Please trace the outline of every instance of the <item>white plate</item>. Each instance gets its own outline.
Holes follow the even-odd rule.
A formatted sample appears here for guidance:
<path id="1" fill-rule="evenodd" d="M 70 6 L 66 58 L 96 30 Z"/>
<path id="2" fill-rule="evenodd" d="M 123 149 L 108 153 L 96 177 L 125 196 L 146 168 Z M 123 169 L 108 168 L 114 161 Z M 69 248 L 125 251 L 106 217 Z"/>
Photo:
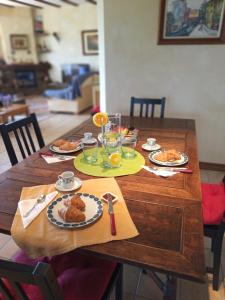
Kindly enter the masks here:
<path id="1" fill-rule="evenodd" d="M 159 161 L 156 159 L 155 160 L 155 156 L 162 152 L 161 150 L 157 150 L 159 151 L 154 151 L 149 154 L 149 156 L 148 156 L 150 161 L 159 165 L 171 167 L 175 166 L 179 166 L 187 163 L 188 161 L 188 157 L 185 153 L 177 152 L 181 155 L 181 159 L 176 161 L 171 162 L 169 161 L 165 162 Z"/>
<path id="2" fill-rule="evenodd" d="M 60 191 L 65 192 L 69 192 L 79 188 L 82 184 L 82 182 L 79 178 L 75 177 L 74 182 L 74 184 L 72 188 L 65 188 L 60 184 L 60 180 L 57 180 L 56 185 L 55 183 L 55 188 Z"/>
<path id="3" fill-rule="evenodd" d="M 78 151 L 82 149 L 82 145 L 80 144 L 79 143 L 78 147 L 77 147 L 74 149 L 66 151 L 67 150 L 60 150 L 59 147 L 53 146 L 55 145 L 50 145 L 49 148 L 52 152 L 63 154 L 73 153 Z"/>
<path id="4" fill-rule="evenodd" d="M 97 140 L 94 138 L 87 140 L 86 141 L 83 137 L 83 139 L 81 139 L 81 142 L 85 144 L 92 144 L 96 142 Z"/>
<path id="5" fill-rule="evenodd" d="M 85 221 L 81 222 L 66 222 L 59 216 L 58 211 L 60 208 L 65 207 L 63 203 L 63 200 L 73 198 L 71 197 L 75 195 L 73 194 L 67 194 L 55 200 L 48 206 L 47 213 L 48 218 L 50 222 L 57 226 L 61 228 L 68 229 L 78 229 L 94 223 L 95 222 L 100 218 L 103 212 L 103 206 L 102 202 L 99 198 L 94 195 L 89 194 L 85 193 L 77 193 L 81 198 L 84 202 L 86 207 L 84 213 L 86 218 Z"/>
<path id="6" fill-rule="evenodd" d="M 162 147 L 158 144 L 153 145 L 155 146 L 150 146 L 150 145 L 146 143 L 142 145 L 142 147 L 144 150 L 151 151 L 155 151 L 160 149 Z"/>

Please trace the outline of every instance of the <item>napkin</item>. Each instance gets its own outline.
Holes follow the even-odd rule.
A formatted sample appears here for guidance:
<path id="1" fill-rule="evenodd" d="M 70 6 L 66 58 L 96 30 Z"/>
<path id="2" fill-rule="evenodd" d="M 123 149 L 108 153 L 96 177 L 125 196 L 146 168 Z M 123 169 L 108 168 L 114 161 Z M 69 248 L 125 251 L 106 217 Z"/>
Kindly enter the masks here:
<path id="1" fill-rule="evenodd" d="M 154 169 L 147 167 L 149 166 L 143 166 L 141 167 L 148 171 L 155 174 L 155 175 L 163 177 L 169 177 L 174 175 L 178 173 L 178 172 L 171 171 L 167 170 L 159 170 L 161 169 L 155 170 Z"/>
<path id="2" fill-rule="evenodd" d="M 35 198 L 24 200 L 19 201 L 18 206 L 21 216 L 24 229 L 25 228 L 29 227 L 28 226 L 41 212 L 55 197 L 58 194 L 57 190 L 46 195 L 45 201 L 41 203 L 38 203 L 35 207 L 26 218 L 24 216 L 35 204 L 37 200 L 37 198 Z"/>
<path id="3" fill-rule="evenodd" d="M 44 160 L 49 164 L 53 163 L 62 162 L 68 160 L 74 159 L 77 156 L 67 156 L 63 155 L 63 157 L 66 159 L 61 159 L 56 156 L 52 155 L 54 156 L 45 155 L 41 155 Z"/>

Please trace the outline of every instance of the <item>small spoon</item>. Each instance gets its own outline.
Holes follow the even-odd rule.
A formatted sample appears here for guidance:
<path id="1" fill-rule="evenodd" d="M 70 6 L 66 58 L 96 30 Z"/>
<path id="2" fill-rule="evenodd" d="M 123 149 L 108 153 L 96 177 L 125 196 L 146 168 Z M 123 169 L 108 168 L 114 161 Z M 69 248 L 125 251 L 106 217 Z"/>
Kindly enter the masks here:
<path id="1" fill-rule="evenodd" d="M 28 217 L 29 215 L 37 205 L 44 202 L 46 198 L 46 195 L 41 195 L 36 201 L 36 203 L 29 209 L 27 213 L 22 216 L 24 217 Z"/>

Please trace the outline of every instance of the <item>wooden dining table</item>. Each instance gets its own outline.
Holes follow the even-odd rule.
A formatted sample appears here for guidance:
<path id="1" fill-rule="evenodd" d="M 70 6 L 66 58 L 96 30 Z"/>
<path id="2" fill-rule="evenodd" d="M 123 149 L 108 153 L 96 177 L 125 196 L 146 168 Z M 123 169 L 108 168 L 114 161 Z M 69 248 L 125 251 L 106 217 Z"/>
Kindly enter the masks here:
<path id="1" fill-rule="evenodd" d="M 146 165 L 153 166 L 148 158 L 149 152 L 143 150 L 141 146 L 150 137 L 156 138 L 158 144 L 164 149 L 174 149 L 186 153 L 189 160 L 187 166 L 193 170 L 193 174 L 179 173 L 173 176 L 164 178 L 151 173 L 143 169 L 134 175 L 115 177 L 121 190 L 131 216 L 140 234 L 136 237 L 131 239 L 110 242 L 81 248 L 80 251 L 90 252 L 95 255 L 140 267 L 149 270 L 164 273 L 174 279 L 178 277 L 200 282 L 205 282 L 202 210 L 201 205 L 201 192 L 198 153 L 194 120 L 167 118 L 144 118 L 123 116 L 122 125 L 128 127 L 134 127 L 139 129 L 138 140 L 136 149 L 144 156 Z M 75 169 L 71 160 L 53 164 L 48 164 L 41 158 L 37 152 L 0 175 L 0 231 L 10 235 L 10 230 L 20 196 L 22 187 L 55 183 L 59 174 L 67 170 L 73 171 L 75 175 L 83 180 L 95 178 L 81 173 Z M 92 132 L 96 138 L 101 129 L 94 126 L 91 119 L 89 119 L 63 136 L 65 138 L 77 140 L 83 137 L 84 132 Z M 167 295 L 163 299 L 175 299 Z M 49 150 L 47 146 L 40 151 Z"/>

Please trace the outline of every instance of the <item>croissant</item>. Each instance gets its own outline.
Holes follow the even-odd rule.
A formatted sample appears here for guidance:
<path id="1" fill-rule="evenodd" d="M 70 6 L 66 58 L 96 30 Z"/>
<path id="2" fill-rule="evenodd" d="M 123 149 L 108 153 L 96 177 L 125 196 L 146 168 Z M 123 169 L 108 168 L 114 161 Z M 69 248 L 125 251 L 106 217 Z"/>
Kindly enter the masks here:
<path id="1" fill-rule="evenodd" d="M 83 211 L 85 208 L 85 204 L 81 199 L 79 195 L 75 195 L 70 199 L 68 199 L 64 200 L 64 205 L 68 207 L 71 206 L 75 207 L 80 210 Z"/>
<path id="2" fill-rule="evenodd" d="M 61 218 L 65 221 L 68 222 L 81 222 L 85 221 L 85 215 L 79 210 L 75 207 L 74 206 L 70 206 L 68 207 L 64 207 L 58 210 L 58 213 Z"/>
<path id="3" fill-rule="evenodd" d="M 53 142 L 53 144 L 54 146 L 59 147 L 66 143 L 67 141 L 63 139 L 59 139 Z"/>
<path id="4" fill-rule="evenodd" d="M 67 151 L 72 150 L 77 148 L 79 144 L 79 142 L 67 142 L 63 144 L 58 148 L 61 150 L 65 150 Z"/>

